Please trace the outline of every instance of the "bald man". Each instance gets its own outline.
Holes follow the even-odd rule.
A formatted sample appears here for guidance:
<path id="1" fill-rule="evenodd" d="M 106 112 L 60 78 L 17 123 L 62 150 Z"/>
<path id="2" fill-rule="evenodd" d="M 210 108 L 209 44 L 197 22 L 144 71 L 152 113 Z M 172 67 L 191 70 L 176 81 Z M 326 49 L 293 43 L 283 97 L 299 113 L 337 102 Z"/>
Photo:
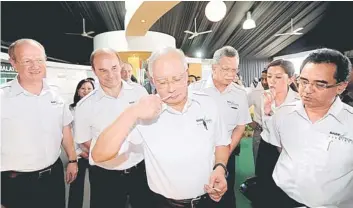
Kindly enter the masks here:
<path id="1" fill-rule="evenodd" d="M 76 177 L 78 169 L 77 166 L 77 160 L 71 130 L 72 115 L 64 101 L 54 90 L 52 90 L 44 80 L 46 72 L 46 56 L 44 47 L 35 40 L 27 39 L 20 39 L 11 44 L 9 48 L 10 63 L 18 73 L 17 77 L 13 81 L 0 85 L 1 103 L 1 170 L 2 205 L 9 208 L 17 208 L 27 207 L 46 208 L 50 207 L 57 208 L 65 208 L 65 190 L 63 165 L 60 159 L 61 145 L 62 144 L 67 154 L 69 161 L 67 167 L 66 182 L 71 183 Z"/>
<path id="2" fill-rule="evenodd" d="M 116 155 L 106 162 L 100 163 L 96 163 L 92 160 L 91 151 L 103 130 L 111 124 L 125 109 L 136 102 L 143 96 L 148 94 L 146 90 L 140 85 L 127 83 L 121 78 L 122 62 L 116 52 L 110 49 L 98 49 L 91 54 L 91 62 L 92 68 L 99 81 L 99 85 L 92 93 L 81 99 L 76 108 L 75 113 L 75 138 L 76 142 L 83 145 L 90 150 L 89 157 L 90 168 L 91 198 L 90 204 L 91 208 L 114 207 L 125 207 L 127 200 L 127 195 L 133 208 L 153 207 L 150 201 L 149 192 L 145 170 L 144 158 L 141 146 L 125 142 L 122 153 Z"/>

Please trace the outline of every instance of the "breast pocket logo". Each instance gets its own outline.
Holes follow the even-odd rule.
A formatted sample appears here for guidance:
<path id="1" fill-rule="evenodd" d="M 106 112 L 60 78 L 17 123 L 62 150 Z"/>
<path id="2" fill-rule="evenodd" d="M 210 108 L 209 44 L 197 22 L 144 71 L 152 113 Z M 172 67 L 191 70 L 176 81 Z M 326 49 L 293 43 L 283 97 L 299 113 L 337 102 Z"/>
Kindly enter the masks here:
<path id="1" fill-rule="evenodd" d="M 129 104 L 133 104 L 137 101 L 129 101 Z"/>
<path id="2" fill-rule="evenodd" d="M 59 101 L 54 100 L 50 102 L 52 103 L 50 104 L 55 105 L 60 105 L 64 103 Z"/>
<path id="3" fill-rule="evenodd" d="M 235 110 L 239 108 L 239 104 L 235 103 L 232 101 L 227 101 L 228 106 L 232 109 L 236 109 Z"/>

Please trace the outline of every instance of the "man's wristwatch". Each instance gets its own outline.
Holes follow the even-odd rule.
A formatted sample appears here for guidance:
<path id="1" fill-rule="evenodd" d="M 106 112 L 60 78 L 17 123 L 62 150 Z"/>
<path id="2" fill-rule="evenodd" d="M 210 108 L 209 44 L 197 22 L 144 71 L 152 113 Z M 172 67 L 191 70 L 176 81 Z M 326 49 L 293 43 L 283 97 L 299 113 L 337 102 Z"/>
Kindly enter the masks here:
<path id="1" fill-rule="evenodd" d="M 220 166 L 224 169 L 225 173 L 225 178 L 227 178 L 229 174 L 229 173 L 225 165 L 221 163 L 219 163 L 215 164 L 215 166 L 213 168 L 214 171 L 218 166 Z"/>
<path id="2" fill-rule="evenodd" d="M 75 160 L 69 160 L 68 163 L 77 163 L 78 162 L 77 159 Z"/>

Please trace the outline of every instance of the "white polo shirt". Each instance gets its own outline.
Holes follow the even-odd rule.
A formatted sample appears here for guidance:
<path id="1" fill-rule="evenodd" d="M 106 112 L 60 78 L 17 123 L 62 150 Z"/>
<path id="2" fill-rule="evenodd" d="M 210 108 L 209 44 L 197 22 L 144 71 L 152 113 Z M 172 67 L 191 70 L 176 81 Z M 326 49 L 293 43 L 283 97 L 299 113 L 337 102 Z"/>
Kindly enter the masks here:
<path id="1" fill-rule="evenodd" d="M 262 95 L 261 98 L 261 115 L 263 131 L 262 130 L 261 135 L 262 139 L 268 143 L 271 143 L 269 142 L 270 138 L 270 132 L 273 127 L 272 121 L 273 117 L 274 116 L 268 116 L 264 114 L 264 95 Z M 287 95 L 284 101 L 280 106 L 276 107 L 274 101 L 272 104 L 272 111 L 275 113 L 279 107 L 295 102 L 301 99 L 298 93 L 289 88 Z M 277 146 L 279 145 L 274 145 Z"/>
<path id="2" fill-rule="evenodd" d="M 231 138 L 234 128 L 238 125 L 245 125 L 252 122 L 249 110 L 248 105 L 247 95 L 245 89 L 240 86 L 236 85 L 235 83 L 231 83 L 222 93 L 216 88 L 211 77 L 207 80 L 203 80 L 193 83 L 189 85 L 189 90 L 194 91 L 201 91 L 211 96 L 215 100 L 221 114 L 224 123 L 225 123 L 229 138 Z"/>
<path id="3" fill-rule="evenodd" d="M 47 167 L 51 165 L 59 158 L 61 151 L 61 146 L 63 135 L 63 127 L 69 125 L 72 120 L 72 116 L 67 105 L 65 104 L 63 99 L 53 90 L 49 86 L 43 79 L 43 88 L 40 95 L 34 95 L 22 88 L 16 77 L 13 81 L 0 85 L 1 102 L 1 171 L 6 171 L 10 170 L 26 172 L 39 170 Z"/>
<path id="4" fill-rule="evenodd" d="M 353 108 L 341 102 L 340 98 L 337 98 L 325 116 L 313 124 L 308 117 L 301 101 L 286 105 L 277 110 L 273 118 L 273 127 L 269 142 L 274 145 L 281 147 L 282 151 L 274 170 L 273 177 L 277 185 L 283 190 L 292 198 L 297 201 L 311 207 L 326 206 L 336 206 L 340 208 L 353 208 L 353 158 L 352 154 L 353 150 Z"/>
<path id="5" fill-rule="evenodd" d="M 141 122 L 133 129 L 127 140 L 137 144 L 143 144 L 148 183 L 151 190 L 168 198 L 177 199 L 187 199 L 196 197 L 205 194 L 204 185 L 209 183 L 209 179 L 213 169 L 215 157 L 215 146 L 226 146 L 230 144 L 230 139 L 227 133 L 216 105 L 212 98 L 205 94 L 200 92 L 189 93 L 188 100 L 182 112 L 176 111 L 164 104 L 162 112 L 158 118 L 149 122 Z"/>
<path id="6" fill-rule="evenodd" d="M 254 106 L 254 121 L 260 125 L 261 127 L 262 125 L 263 106 L 263 102 L 264 92 L 265 92 L 263 88 L 258 87 L 254 89 L 248 94 L 248 107 Z M 257 84 L 260 85 L 261 85 L 261 83 Z"/>
<path id="7" fill-rule="evenodd" d="M 127 107 L 136 102 L 143 96 L 148 95 L 147 91 L 142 86 L 129 84 L 122 80 L 122 87 L 120 92 L 118 98 L 111 97 L 105 93 L 103 89 L 99 86 L 88 95 L 81 99 L 77 105 L 75 111 L 75 141 L 80 144 L 91 140 L 90 153 L 102 131 L 114 122 L 116 119 Z M 89 161 L 91 165 L 96 165 L 106 169 L 120 170 L 124 170 L 140 163 L 143 159 L 142 147 L 138 145 L 134 145 L 128 142 L 126 142 L 122 145 L 120 154 L 116 158 L 119 162 L 116 167 L 105 167 L 100 164 L 96 164 L 89 153 Z"/>

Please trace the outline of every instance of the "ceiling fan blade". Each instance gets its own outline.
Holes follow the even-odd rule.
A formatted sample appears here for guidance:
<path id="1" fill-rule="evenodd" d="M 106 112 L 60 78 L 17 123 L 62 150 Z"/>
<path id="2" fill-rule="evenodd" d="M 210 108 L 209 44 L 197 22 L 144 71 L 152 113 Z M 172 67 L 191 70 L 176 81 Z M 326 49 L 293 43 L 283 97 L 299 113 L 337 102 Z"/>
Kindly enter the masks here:
<path id="1" fill-rule="evenodd" d="M 81 35 L 83 34 L 75 33 L 66 33 L 64 34 L 71 35 Z"/>
<path id="2" fill-rule="evenodd" d="M 95 31 L 91 31 L 89 32 L 85 33 L 88 35 L 95 33 Z"/>
<path id="3" fill-rule="evenodd" d="M 193 35 L 188 38 L 188 39 L 192 39 L 197 36 Z"/>
<path id="4" fill-rule="evenodd" d="M 197 33 L 200 35 L 203 34 L 211 33 L 213 31 L 211 30 L 207 31 Z"/>
<path id="5" fill-rule="evenodd" d="M 183 32 L 186 32 L 184 33 L 192 34 L 193 36 L 194 33 L 188 30 L 187 30 Z"/>
<path id="6" fill-rule="evenodd" d="M 94 37 L 88 35 L 85 37 L 93 39 Z"/>
<path id="7" fill-rule="evenodd" d="M 87 33 L 85 31 L 85 19 L 83 17 L 83 33 Z"/>
<path id="8" fill-rule="evenodd" d="M 300 33 L 296 32 L 291 34 L 295 35 L 302 35 L 304 33 Z"/>
<path id="9" fill-rule="evenodd" d="M 197 31 L 196 20 L 196 16 L 194 22 L 195 20 L 195 28 L 194 26 L 195 30 L 195 34 Z"/>
<path id="10" fill-rule="evenodd" d="M 300 27 L 302 28 L 298 28 L 296 29 L 291 33 L 295 33 L 298 32 L 303 29 L 305 28 Z"/>

